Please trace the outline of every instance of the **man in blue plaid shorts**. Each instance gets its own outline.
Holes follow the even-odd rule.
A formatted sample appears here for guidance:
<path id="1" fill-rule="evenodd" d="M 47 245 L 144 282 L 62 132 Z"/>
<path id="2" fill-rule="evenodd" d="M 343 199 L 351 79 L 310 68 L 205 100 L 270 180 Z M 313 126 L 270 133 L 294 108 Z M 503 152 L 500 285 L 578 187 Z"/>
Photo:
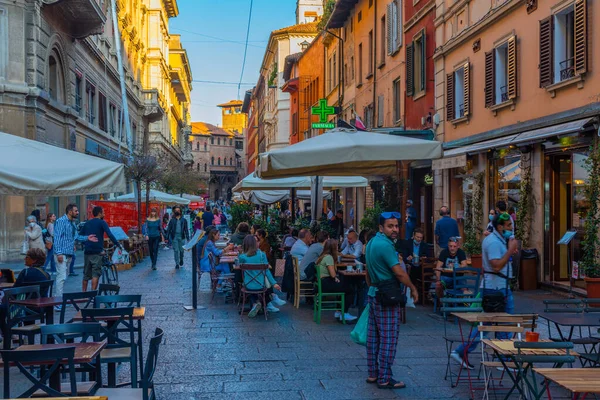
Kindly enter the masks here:
<path id="1" fill-rule="evenodd" d="M 392 377 L 392 368 L 397 348 L 400 318 L 400 306 L 383 306 L 376 297 L 378 283 L 387 280 L 396 279 L 411 289 L 411 296 L 417 303 L 418 293 L 405 270 L 404 266 L 395 249 L 394 242 L 398 237 L 401 214 L 397 212 L 383 212 L 379 218 L 379 231 L 375 237 L 368 242 L 366 250 L 367 273 L 369 312 L 367 343 L 368 376 L 367 383 L 372 384 L 376 383 L 380 389 L 400 389 L 406 387 L 405 383 L 396 381 Z"/>

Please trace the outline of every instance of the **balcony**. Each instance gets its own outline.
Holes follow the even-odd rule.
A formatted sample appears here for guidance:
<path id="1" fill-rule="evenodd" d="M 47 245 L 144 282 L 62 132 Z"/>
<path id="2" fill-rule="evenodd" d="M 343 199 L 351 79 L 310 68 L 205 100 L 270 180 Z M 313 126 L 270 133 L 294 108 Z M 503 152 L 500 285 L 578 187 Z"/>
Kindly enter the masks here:
<path id="1" fill-rule="evenodd" d="M 101 0 L 45 0 L 43 3 L 44 7 L 48 12 L 53 14 L 58 18 L 63 21 L 68 34 L 76 39 L 82 39 L 89 36 L 103 33 L 106 20 L 105 12 L 98 2 Z"/>
<path id="2" fill-rule="evenodd" d="M 508 101 L 507 85 L 500 87 L 501 103 Z"/>
<path id="3" fill-rule="evenodd" d="M 160 94 L 157 89 L 149 89 L 147 90 L 143 90 L 144 102 L 145 109 L 144 110 L 144 116 L 148 121 L 149 123 L 156 122 L 162 118 L 165 114 L 165 102 Z"/>
<path id="4" fill-rule="evenodd" d="M 573 57 L 560 62 L 560 81 L 564 81 L 575 77 L 574 57 Z"/>

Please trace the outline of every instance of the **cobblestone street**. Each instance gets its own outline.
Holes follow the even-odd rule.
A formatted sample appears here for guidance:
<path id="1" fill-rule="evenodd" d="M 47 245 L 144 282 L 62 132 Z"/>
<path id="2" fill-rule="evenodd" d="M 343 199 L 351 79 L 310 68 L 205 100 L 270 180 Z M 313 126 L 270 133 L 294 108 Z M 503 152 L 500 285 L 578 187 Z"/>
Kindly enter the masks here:
<path id="1" fill-rule="evenodd" d="M 366 384 L 366 357 L 364 347 L 354 344 L 349 335 L 352 328 L 333 321 L 333 315 L 325 314 L 321 326 L 312 322 L 312 310 L 305 306 L 296 311 L 291 304 L 284 305 L 279 314 L 270 314 L 267 322 L 260 314 L 256 319 L 240 318 L 233 304 L 224 304 L 223 297 L 217 297 L 211 306 L 208 294 L 200 293 L 199 304 L 208 307 L 204 310 L 186 311 L 182 306 L 191 304 L 191 258 L 187 253 L 185 267 L 177 271 L 172 267 L 172 251 L 160 251 L 158 271 L 151 271 L 148 258 L 129 271 L 123 271 L 119 277 L 122 294 L 143 294 L 142 303 L 147 309 L 143 325 L 146 351 L 149 337 L 156 327 L 165 329 L 165 339 L 159 353 L 159 363 L 154 379 L 159 400 L 276 399 L 332 400 L 337 399 L 442 399 L 446 398 L 469 399 L 467 384 L 460 384 L 458 388 L 450 388 L 450 382 L 443 379 L 446 365 L 442 318 L 433 314 L 431 306 L 408 309 L 408 324 L 401 326 L 400 341 L 394 369 L 395 378 L 406 382 L 407 388 L 400 390 L 380 390 L 376 386 Z M 11 395 L 16 396 L 24 386 L 23 378 L 13 369 L 12 374 Z M 68 278 L 65 291 L 80 291 L 80 276 Z M 120 381 L 128 381 L 128 365 L 123 364 L 119 370 Z M 520 297 L 517 301 L 517 311 L 522 310 L 530 298 Z M 537 292 L 534 296 L 549 297 L 548 293 Z M 474 398 L 481 398 L 483 392 L 477 391 Z"/>

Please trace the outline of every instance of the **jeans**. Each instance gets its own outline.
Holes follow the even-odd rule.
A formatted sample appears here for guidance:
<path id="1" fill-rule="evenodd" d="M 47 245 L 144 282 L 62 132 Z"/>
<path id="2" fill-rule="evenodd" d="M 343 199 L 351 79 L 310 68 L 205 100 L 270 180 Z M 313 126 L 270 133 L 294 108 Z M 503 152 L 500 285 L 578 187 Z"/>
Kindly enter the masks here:
<path id="1" fill-rule="evenodd" d="M 177 266 L 183 264 L 184 253 L 183 246 L 184 242 L 183 238 L 173 238 L 171 242 L 173 247 L 174 260 Z"/>
<path id="2" fill-rule="evenodd" d="M 74 254 L 71 259 L 69 266 L 69 274 L 73 274 L 75 273 L 74 269 L 74 265 L 76 258 L 75 254 Z"/>
<path id="3" fill-rule="evenodd" d="M 56 267 L 54 256 L 54 253 L 53 246 L 47 253 L 46 263 L 44 265 L 44 269 L 46 269 L 48 264 L 50 264 L 50 272 L 55 273 L 57 272 Z"/>
<path id="4" fill-rule="evenodd" d="M 63 262 L 58 262 L 58 255 L 54 255 L 56 265 L 57 273 L 55 280 L 56 285 L 55 296 L 62 296 L 64 288 L 64 284 L 66 280 L 67 276 L 67 269 L 70 262 L 73 256 L 69 255 L 63 255 Z"/>
<path id="5" fill-rule="evenodd" d="M 480 336 L 476 326 L 474 327 L 472 332 L 470 338 L 471 343 L 466 351 L 469 353 L 476 349 L 480 341 Z M 505 311 L 509 314 L 514 314 L 514 298 L 511 290 L 509 289 L 507 294 Z M 512 333 L 504 332 L 498 332 L 495 336 L 499 339 L 510 339 Z M 465 346 L 463 343 L 456 348 L 455 352 L 462 356 L 464 354 Z M 489 293 L 495 292 L 495 290 L 487 289 L 481 289 L 482 296 Z M 483 335 L 486 336 L 487 332 L 484 332 Z"/>
<path id="6" fill-rule="evenodd" d="M 158 253 L 159 250 L 160 236 L 156 236 L 158 237 L 149 237 L 149 247 L 151 262 L 153 267 L 156 266 Z"/>

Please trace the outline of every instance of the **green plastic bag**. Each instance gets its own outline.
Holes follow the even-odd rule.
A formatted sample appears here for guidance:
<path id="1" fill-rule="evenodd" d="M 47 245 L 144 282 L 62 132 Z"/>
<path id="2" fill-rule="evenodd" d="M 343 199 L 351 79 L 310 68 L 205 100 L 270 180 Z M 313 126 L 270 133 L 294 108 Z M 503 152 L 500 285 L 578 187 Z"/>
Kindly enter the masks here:
<path id="1" fill-rule="evenodd" d="M 368 327 L 368 323 L 370 306 L 371 305 L 367 304 L 362 313 L 350 335 L 352 340 L 356 343 L 360 345 L 366 346 Z"/>

